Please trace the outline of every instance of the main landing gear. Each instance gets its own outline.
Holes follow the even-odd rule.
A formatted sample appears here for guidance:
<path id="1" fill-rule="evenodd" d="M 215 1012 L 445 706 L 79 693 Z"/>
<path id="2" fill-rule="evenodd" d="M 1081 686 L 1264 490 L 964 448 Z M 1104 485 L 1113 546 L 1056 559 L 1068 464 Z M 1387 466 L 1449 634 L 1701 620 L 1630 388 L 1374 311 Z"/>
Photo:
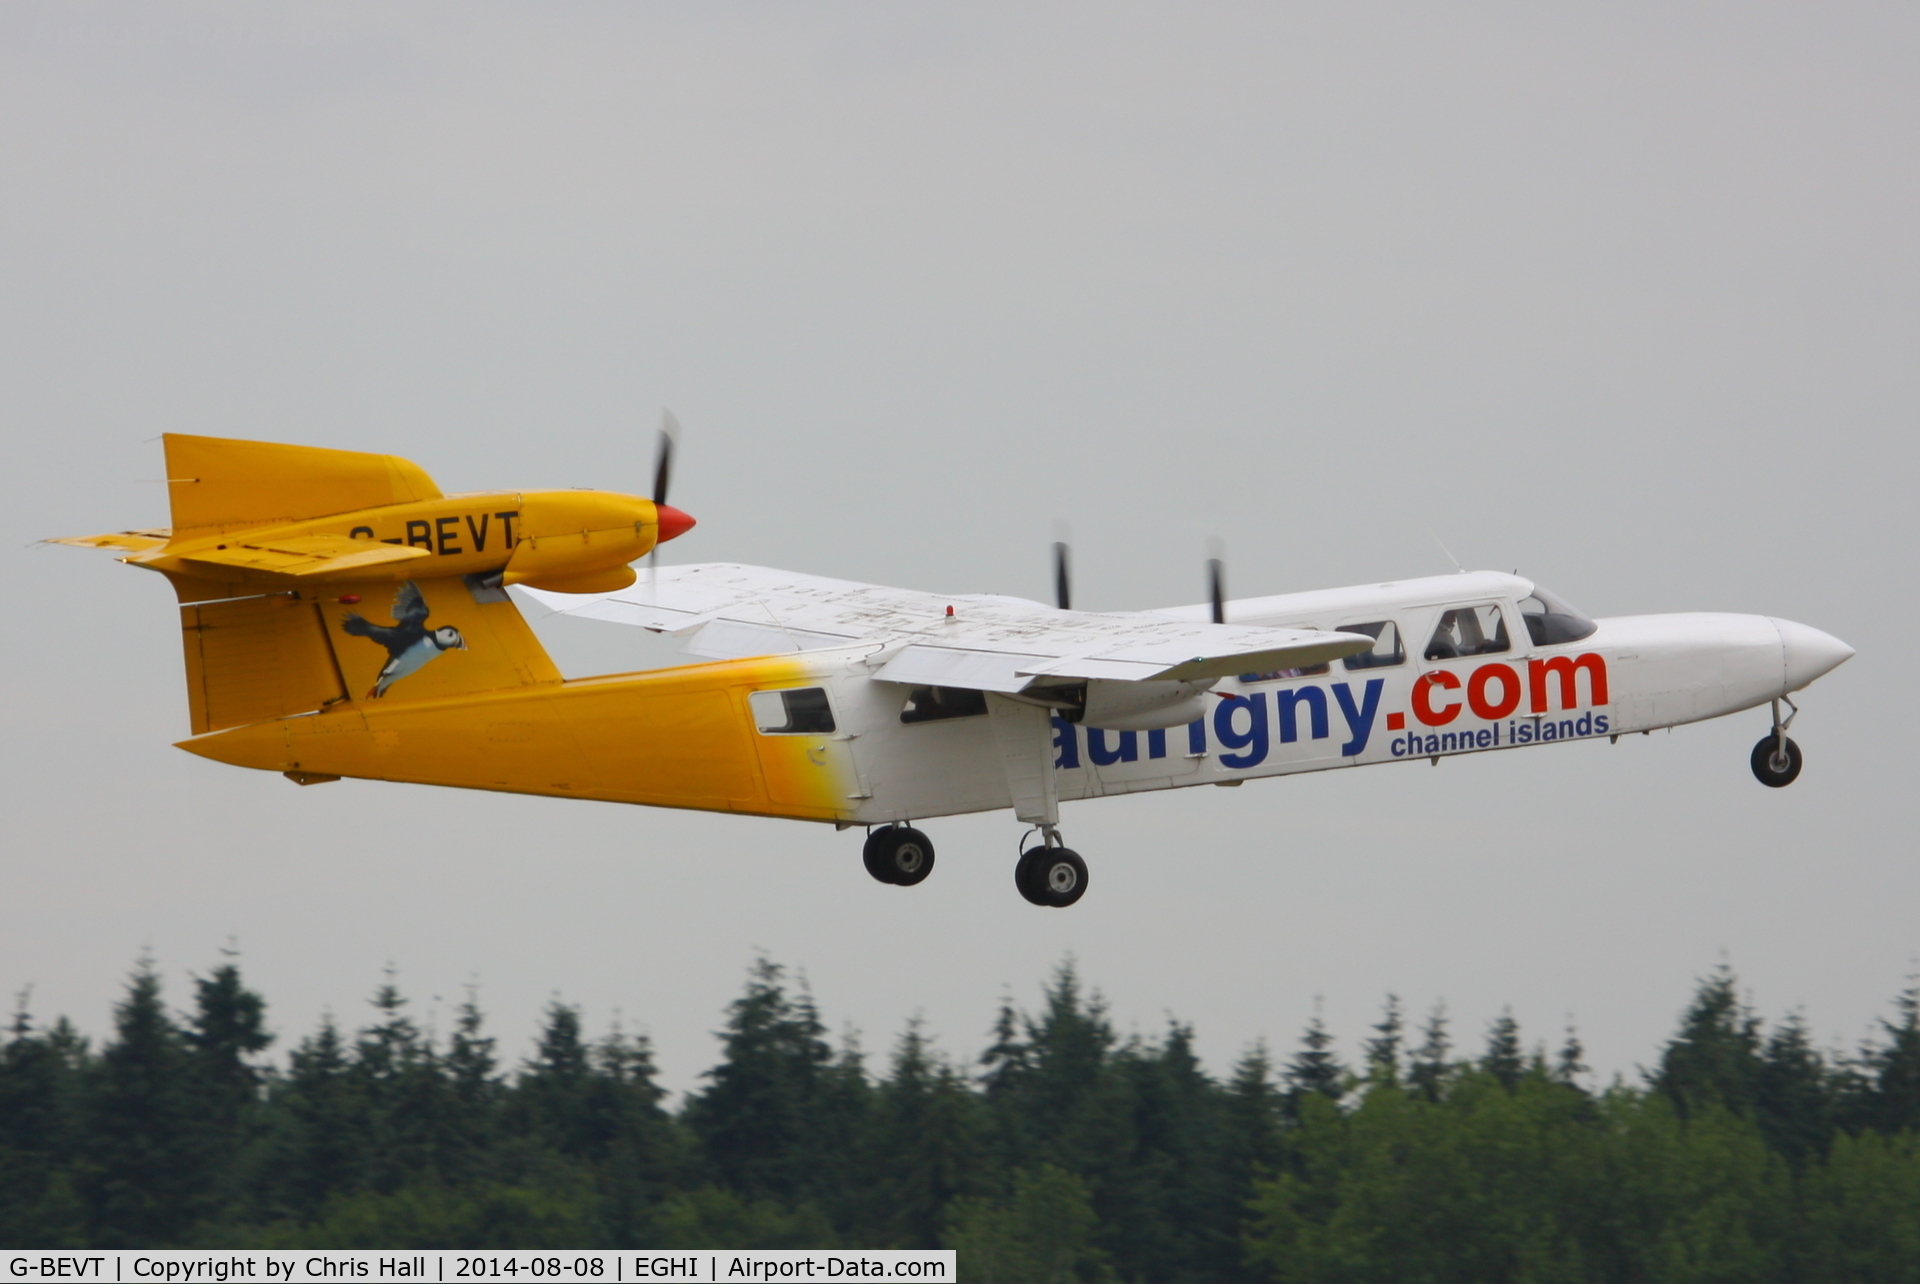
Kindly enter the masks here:
<path id="1" fill-rule="evenodd" d="M 1784 734 L 1799 711 L 1789 698 L 1786 703 L 1792 712 L 1783 720 L 1780 716 L 1780 699 L 1772 702 L 1773 730 L 1755 745 L 1750 757 L 1750 764 L 1755 777 L 1764 785 L 1778 789 L 1790 784 L 1799 776 L 1803 762 L 1802 752 L 1796 743 Z"/>
<path id="2" fill-rule="evenodd" d="M 935 858 L 934 848 L 929 838 L 922 832 L 909 826 L 890 824 L 870 831 L 864 844 L 863 859 L 868 873 L 879 882 L 899 886 L 913 886 L 925 880 L 932 871 Z"/>
<path id="3" fill-rule="evenodd" d="M 1023 851 L 1016 866 L 1015 876 L 1016 886 L 1022 897 L 1032 904 L 1047 907 L 1064 908 L 1077 902 L 1085 892 L 1088 879 L 1087 865 L 1078 854 L 1062 845 L 1058 831 L 1053 826 L 1042 826 L 1042 844 Z"/>

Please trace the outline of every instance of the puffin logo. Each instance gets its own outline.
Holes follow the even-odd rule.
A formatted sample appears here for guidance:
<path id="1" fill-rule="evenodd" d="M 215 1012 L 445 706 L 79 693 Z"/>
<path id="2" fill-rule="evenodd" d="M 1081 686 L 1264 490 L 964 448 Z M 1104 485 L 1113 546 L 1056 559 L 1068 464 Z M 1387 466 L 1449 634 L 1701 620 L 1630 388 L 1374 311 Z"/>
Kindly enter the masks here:
<path id="1" fill-rule="evenodd" d="M 429 630 L 425 625 L 430 611 L 416 583 L 407 580 L 396 593 L 392 608 L 396 623 L 391 626 L 376 625 L 349 611 L 342 625 L 347 634 L 368 638 L 386 648 L 389 656 L 367 698 L 381 698 L 392 684 L 416 672 L 447 650 L 467 650 L 464 640 L 456 628 L 449 626 Z"/>

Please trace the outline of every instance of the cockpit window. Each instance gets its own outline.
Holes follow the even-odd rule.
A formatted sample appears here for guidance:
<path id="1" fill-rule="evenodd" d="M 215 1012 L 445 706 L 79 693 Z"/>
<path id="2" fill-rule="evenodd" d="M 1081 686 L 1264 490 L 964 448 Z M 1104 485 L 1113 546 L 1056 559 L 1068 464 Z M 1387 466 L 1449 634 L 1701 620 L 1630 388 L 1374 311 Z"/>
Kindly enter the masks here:
<path id="1" fill-rule="evenodd" d="M 984 693 L 979 690 L 933 686 L 911 688 L 900 716 L 900 722 L 909 724 L 985 715 L 988 711 Z"/>
<path id="2" fill-rule="evenodd" d="M 757 727 L 762 734 L 829 734 L 835 732 L 836 726 L 825 690 L 820 688 L 751 692 L 749 701 Z"/>
<path id="3" fill-rule="evenodd" d="M 1574 607 L 1536 585 L 1531 595 L 1520 602 L 1519 608 L 1533 645 L 1547 646 L 1582 640 L 1597 631 L 1597 624 Z"/>
<path id="4" fill-rule="evenodd" d="M 1343 665 L 1349 670 L 1396 666 L 1405 662 L 1405 652 L 1398 629 L 1392 620 L 1375 622 L 1341 624 L 1336 630 L 1340 632 L 1363 634 L 1375 638 L 1375 646 L 1370 650 L 1347 656 L 1343 660 Z"/>
<path id="5" fill-rule="evenodd" d="M 1503 617 L 1497 604 L 1486 604 L 1478 606 L 1456 608 L 1445 611 L 1425 651 L 1425 659 L 1432 660 L 1505 652 L 1511 648 Z"/>

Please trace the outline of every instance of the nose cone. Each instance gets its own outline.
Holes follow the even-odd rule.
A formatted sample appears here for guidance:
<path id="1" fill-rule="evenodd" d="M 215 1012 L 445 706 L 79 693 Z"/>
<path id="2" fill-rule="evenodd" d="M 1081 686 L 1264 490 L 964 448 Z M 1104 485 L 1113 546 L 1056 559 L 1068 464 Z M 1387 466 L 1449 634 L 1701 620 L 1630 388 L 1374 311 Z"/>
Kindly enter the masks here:
<path id="1" fill-rule="evenodd" d="M 1835 668 L 1855 654 L 1853 648 L 1836 638 L 1812 627 L 1783 619 L 1772 619 L 1782 639 L 1785 674 L 1784 690 L 1790 692 L 1798 690 Z"/>
<path id="2" fill-rule="evenodd" d="M 662 543 L 674 539 L 693 527 L 696 523 L 692 516 L 676 508 L 663 504 L 656 504 L 658 526 L 657 530 L 656 543 Z"/>

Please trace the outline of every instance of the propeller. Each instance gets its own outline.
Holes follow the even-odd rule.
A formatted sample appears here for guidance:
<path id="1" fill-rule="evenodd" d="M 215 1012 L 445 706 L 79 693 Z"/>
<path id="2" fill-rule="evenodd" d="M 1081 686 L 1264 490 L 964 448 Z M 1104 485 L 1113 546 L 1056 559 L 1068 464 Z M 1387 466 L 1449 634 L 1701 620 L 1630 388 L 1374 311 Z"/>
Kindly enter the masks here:
<path id="1" fill-rule="evenodd" d="M 651 583 L 657 576 L 659 545 L 689 529 L 695 523 L 690 516 L 667 505 L 673 463 L 680 427 L 671 410 L 663 408 L 661 426 L 658 433 L 651 499 L 656 505 L 659 524 L 654 545 L 648 556 L 648 578 Z"/>
<path id="2" fill-rule="evenodd" d="M 658 434 L 653 489 L 650 498 L 657 504 L 663 504 L 667 502 L 675 446 L 680 429 L 676 418 L 669 409 L 663 409 L 661 427 Z"/>
<path id="3" fill-rule="evenodd" d="M 1071 610 L 1070 571 L 1070 560 L 1069 545 L 1062 539 L 1053 543 L 1055 597 L 1058 608 L 1064 610 Z"/>
<path id="4" fill-rule="evenodd" d="M 1209 597 L 1212 622 L 1216 624 L 1225 623 L 1224 559 L 1220 556 L 1221 550 L 1216 542 L 1213 551 L 1215 555 L 1209 558 L 1206 564 L 1207 568 Z"/>

